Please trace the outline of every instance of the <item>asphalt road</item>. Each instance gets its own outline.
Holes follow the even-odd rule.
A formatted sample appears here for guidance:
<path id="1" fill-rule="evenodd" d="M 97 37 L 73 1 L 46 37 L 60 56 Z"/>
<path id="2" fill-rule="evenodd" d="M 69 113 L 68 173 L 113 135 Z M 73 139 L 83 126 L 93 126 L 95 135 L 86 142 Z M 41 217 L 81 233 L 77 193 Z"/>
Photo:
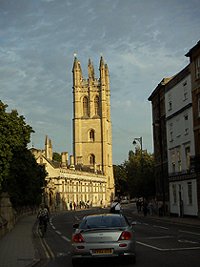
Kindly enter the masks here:
<path id="1" fill-rule="evenodd" d="M 135 266 L 148 267 L 146 266 L 163 267 L 167 266 L 174 267 L 184 267 L 189 266 L 196 267 L 200 265 L 200 228 L 194 226 L 180 225 L 168 222 L 154 220 L 150 216 L 144 217 L 137 217 L 134 205 L 123 205 L 124 212 L 130 221 L 136 221 L 135 229 L 136 237 L 136 262 Z M 86 210 L 67 212 L 53 215 L 45 238 L 38 240 L 38 249 L 41 255 L 42 260 L 38 266 L 57 267 L 71 267 L 70 245 L 70 241 L 72 233 L 72 227 L 73 223 L 78 222 L 86 213 L 107 212 L 107 210 L 99 209 L 94 209 L 90 210 Z M 95 262 L 95 265 L 104 267 L 119 266 L 134 266 L 120 262 L 106 262 Z M 94 266 L 94 263 L 87 262 L 87 266 Z"/>

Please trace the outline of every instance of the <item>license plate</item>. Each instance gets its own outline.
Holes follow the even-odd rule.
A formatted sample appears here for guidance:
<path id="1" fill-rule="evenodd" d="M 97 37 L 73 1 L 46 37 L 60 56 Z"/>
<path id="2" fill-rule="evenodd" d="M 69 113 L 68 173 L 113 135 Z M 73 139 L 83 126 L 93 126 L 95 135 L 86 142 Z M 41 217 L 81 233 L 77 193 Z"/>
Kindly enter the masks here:
<path id="1" fill-rule="evenodd" d="M 92 250 L 92 253 L 95 254 L 112 254 L 112 249 L 96 249 Z"/>

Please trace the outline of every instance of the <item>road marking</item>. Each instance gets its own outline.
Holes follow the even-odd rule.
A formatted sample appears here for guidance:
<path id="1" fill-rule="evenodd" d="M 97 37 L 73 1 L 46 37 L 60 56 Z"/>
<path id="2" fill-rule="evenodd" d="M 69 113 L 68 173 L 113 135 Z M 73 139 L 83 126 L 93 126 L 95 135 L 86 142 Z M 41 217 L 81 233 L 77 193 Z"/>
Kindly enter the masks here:
<path id="1" fill-rule="evenodd" d="M 200 235 L 200 233 L 192 232 L 189 231 L 185 231 L 179 230 L 179 232 L 184 233 L 186 233 L 194 235 Z"/>
<path id="2" fill-rule="evenodd" d="M 61 232 L 57 230 L 56 229 L 52 223 L 51 226 L 57 234 L 61 236 L 65 241 L 70 242 L 71 242 L 71 240 L 65 236 L 63 236 Z"/>
<path id="3" fill-rule="evenodd" d="M 57 230 L 55 232 L 59 235 L 61 235 L 61 232 Z"/>
<path id="4" fill-rule="evenodd" d="M 71 240 L 65 236 L 61 236 L 62 238 L 68 242 L 71 242 Z"/>
<path id="5" fill-rule="evenodd" d="M 183 243 L 197 244 L 199 244 L 199 242 L 189 240 L 183 239 L 179 239 L 178 242 Z"/>
<path id="6" fill-rule="evenodd" d="M 190 250 L 199 250 L 200 248 L 200 247 L 196 247 L 180 248 L 174 248 L 164 249 L 153 246 L 142 242 L 136 241 L 136 243 L 137 243 L 144 246 L 160 251 L 166 252 L 167 251 L 175 251 Z"/>
<path id="7" fill-rule="evenodd" d="M 164 236 L 150 237 L 145 238 L 151 240 L 156 239 L 161 239 L 174 238 L 174 236 L 171 236 L 167 235 L 169 236 Z"/>
<path id="8" fill-rule="evenodd" d="M 50 258 L 54 259 L 55 257 L 53 252 L 50 248 L 45 240 L 45 239 L 40 237 L 39 233 L 38 232 L 38 236 L 40 240 L 40 242 L 42 246 L 45 253 L 47 259 L 51 259 Z"/>
<path id="9" fill-rule="evenodd" d="M 163 230 L 168 230 L 169 228 L 161 226 L 155 225 L 153 225 L 153 227 L 158 228 L 165 229 Z"/>

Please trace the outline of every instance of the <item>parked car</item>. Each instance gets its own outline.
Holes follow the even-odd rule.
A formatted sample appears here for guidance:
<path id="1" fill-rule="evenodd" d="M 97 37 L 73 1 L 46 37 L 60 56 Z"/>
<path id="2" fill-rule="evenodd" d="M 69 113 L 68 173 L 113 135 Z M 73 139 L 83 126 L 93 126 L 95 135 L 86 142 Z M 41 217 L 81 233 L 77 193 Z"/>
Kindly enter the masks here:
<path id="1" fill-rule="evenodd" d="M 128 262 L 135 263 L 135 236 L 134 227 L 135 223 L 130 224 L 126 217 L 122 214 L 102 214 L 88 215 L 84 217 L 79 224 L 74 224 L 73 226 L 74 232 L 72 236 L 72 262 L 73 266 L 77 266 L 83 259 L 90 259 L 109 258 L 113 259 L 116 258 L 120 258 L 127 259 Z"/>

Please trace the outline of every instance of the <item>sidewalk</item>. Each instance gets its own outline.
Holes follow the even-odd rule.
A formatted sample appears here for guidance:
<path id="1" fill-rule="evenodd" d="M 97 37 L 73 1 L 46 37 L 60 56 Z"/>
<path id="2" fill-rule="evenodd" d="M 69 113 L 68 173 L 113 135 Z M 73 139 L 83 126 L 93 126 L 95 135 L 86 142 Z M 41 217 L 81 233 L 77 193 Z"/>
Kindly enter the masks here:
<path id="1" fill-rule="evenodd" d="M 40 259 L 37 259 L 37 252 L 34 247 L 33 240 L 33 231 L 32 231 L 34 224 L 36 220 L 36 215 L 29 215 L 31 216 L 27 216 L 20 219 L 12 230 L 0 239 L 0 267 L 30 267 L 34 265 Z"/>

